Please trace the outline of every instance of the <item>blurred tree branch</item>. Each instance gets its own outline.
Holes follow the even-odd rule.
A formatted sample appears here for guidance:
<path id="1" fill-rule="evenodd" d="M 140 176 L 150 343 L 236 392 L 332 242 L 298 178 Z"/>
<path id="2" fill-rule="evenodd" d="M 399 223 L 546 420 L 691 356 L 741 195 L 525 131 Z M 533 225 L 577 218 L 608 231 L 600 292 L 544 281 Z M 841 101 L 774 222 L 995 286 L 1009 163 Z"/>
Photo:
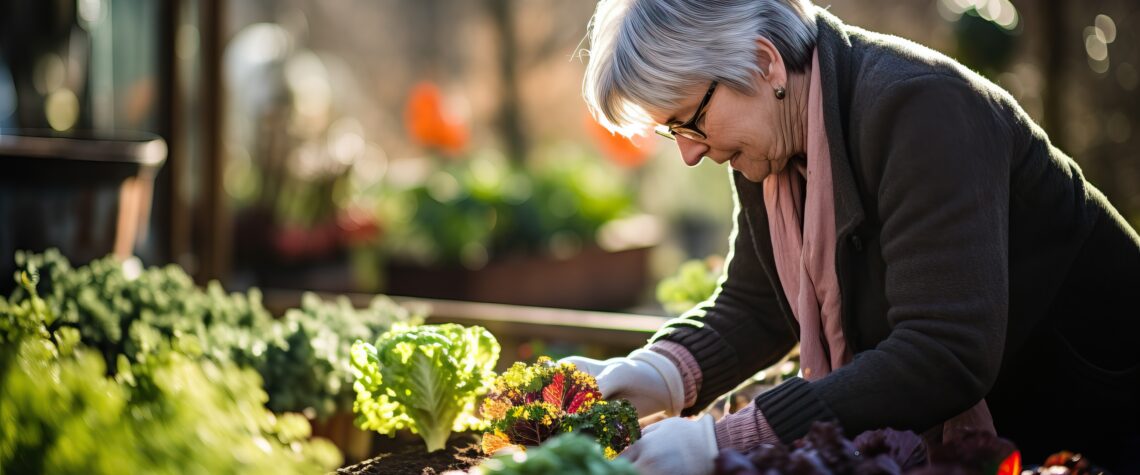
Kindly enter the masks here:
<path id="1" fill-rule="evenodd" d="M 520 162 L 526 159 L 528 149 L 528 144 L 521 120 L 521 108 L 518 88 L 519 84 L 517 75 L 519 58 L 513 25 L 512 0 L 486 0 L 485 5 L 498 33 L 497 37 L 500 56 L 501 97 L 498 122 L 507 156 L 513 161 Z"/>

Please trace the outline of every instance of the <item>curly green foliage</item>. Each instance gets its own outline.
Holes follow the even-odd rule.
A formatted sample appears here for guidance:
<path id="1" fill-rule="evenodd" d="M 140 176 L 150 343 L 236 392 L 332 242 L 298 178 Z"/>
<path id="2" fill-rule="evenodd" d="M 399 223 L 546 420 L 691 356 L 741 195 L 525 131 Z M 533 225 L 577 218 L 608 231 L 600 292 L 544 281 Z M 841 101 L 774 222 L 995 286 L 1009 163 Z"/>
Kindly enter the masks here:
<path id="1" fill-rule="evenodd" d="M 612 448 L 616 454 L 640 438 L 641 434 L 636 409 L 625 399 L 612 401 L 600 401 L 592 405 L 585 411 L 569 415 L 563 420 L 561 430 L 565 432 L 579 432 L 592 436 L 597 443 L 606 448 Z"/>
<path id="2" fill-rule="evenodd" d="M 451 431 L 482 428 L 482 423 L 474 414 L 475 398 L 489 391 L 495 376 L 493 369 L 500 354 L 500 346 L 490 332 L 479 326 L 466 327 L 454 324 L 407 327 L 400 325 L 381 336 L 374 345 L 359 341 L 352 345 L 352 363 L 356 396 L 354 410 L 357 414 L 357 426 L 390 435 L 405 426 L 425 439 L 428 452 L 443 449 Z"/>
<path id="3" fill-rule="evenodd" d="M 568 475 L 636 475 L 637 471 L 626 460 L 608 460 L 601 447 L 588 437 L 571 433 L 554 436 L 539 447 L 515 454 L 497 456 L 485 461 L 471 473 L 477 473 L 501 475 L 520 475 L 557 473 Z"/>
<path id="4" fill-rule="evenodd" d="M 218 282 L 212 282 L 204 289 L 196 287 L 190 277 L 176 266 L 140 269 L 136 273 L 110 257 L 74 269 L 56 249 L 40 254 L 17 252 L 16 261 L 22 271 L 16 275 L 20 286 L 8 301 L 0 301 L 0 342 L 33 333 L 53 340 L 61 331 L 79 333 L 83 344 L 101 353 L 109 373 L 117 371 L 119 358 L 124 355 L 129 363 L 139 362 L 164 345 L 192 357 L 234 362 L 237 366 L 258 369 L 270 396 L 269 407 L 278 412 L 295 411 L 323 417 L 352 405 L 350 358 L 351 343 L 358 339 L 370 340 L 389 329 L 394 322 L 417 323 L 423 319 L 380 295 L 366 309 L 354 309 L 347 297 L 327 303 L 315 295 L 304 295 L 301 309 L 289 310 L 281 320 L 275 320 L 263 306 L 260 291 L 227 294 Z"/>
<path id="5" fill-rule="evenodd" d="M 275 411 L 313 411 L 316 417 L 326 417 L 341 408 L 351 407 L 353 378 L 350 361 L 352 343 L 358 340 L 371 340 L 388 330 L 395 324 L 419 324 L 424 318 L 399 305 L 386 296 L 376 296 L 366 309 L 355 309 L 348 298 L 343 296 L 334 301 L 325 301 L 315 294 L 305 293 L 300 309 L 289 309 L 274 328 L 286 338 L 286 346 L 270 346 L 263 363 L 259 367 L 269 398 L 268 407 Z"/>
<path id="6" fill-rule="evenodd" d="M 0 299 L 0 343 L 11 344 L 30 336 L 49 338 L 56 318 L 54 314 L 43 299 L 39 297 L 36 289 L 39 279 L 39 268 L 33 265 L 23 270 L 16 275 L 16 280 L 19 285 L 19 291 L 27 294 L 26 298 L 13 298 L 11 302 L 5 299 Z"/>
<path id="7" fill-rule="evenodd" d="M 6 307 L 25 308 L 22 325 L 30 325 L 30 318 L 50 334 L 63 327 L 78 329 L 83 343 L 101 353 L 109 370 L 113 372 L 120 354 L 132 362 L 141 360 L 163 342 L 170 341 L 173 347 L 192 356 L 205 356 L 215 360 L 231 360 L 243 366 L 255 366 L 269 346 L 284 345 L 284 340 L 274 337 L 272 317 L 262 304 L 260 292 L 255 289 L 246 294 L 227 294 L 217 282 L 211 282 L 205 291 L 196 287 L 191 278 L 178 266 L 154 267 L 133 272 L 112 257 L 95 260 L 84 266 L 72 268 L 68 260 L 54 249 L 41 254 L 17 252 L 18 280 L 21 285 L 8 300 Z"/>
<path id="8" fill-rule="evenodd" d="M 305 473 L 330 470 L 341 462 L 339 452 L 326 441 L 308 441 L 311 429 L 307 420 L 298 414 L 275 416 L 264 409 L 266 397 L 256 372 L 237 368 L 243 356 L 255 356 L 264 338 L 252 338 L 263 328 L 260 295 L 233 299 L 215 286 L 204 292 L 188 291 L 193 286 L 182 271 L 151 269 L 132 279 L 109 258 L 75 270 L 56 251 L 41 255 L 17 253 L 19 289 L 7 300 L 0 300 L 0 439 L 0 466 L 18 473 Z M 195 305 L 202 310 L 177 319 L 177 312 Z"/>
<path id="9" fill-rule="evenodd" d="M 691 309 L 711 296 L 717 290 L 717 283 L 720 276 L 720 270 L 718 265 L 711 265 L 705 261 L 697 260 L 691 260 L 682 264 L 675 275 L 666 278 L 659 282 L 656 291 L 656 297 L 668 313 L 674 315 L 679 315 Z"/>
<path id="10" fill-rule="evenodd" d="M 107 378 L 102 356 L 81 346 L 64 356 L 48 339 L 29 337 L 12 344 L 15 349 L 2 355 L 0 379 L 0 466 L 7 472 L 61 474 L 71 473 L 240 474 L 318 473 L 330 471 L 341 463 L 340 453 L 325 440 L 308 440 L 310 430 L 307 420 L 297 414 L 276 417 L 263 408 L 265 397 L 256 374 L 229 364 L 194 360 L 163 347 L 132 366 L 123 355 L 119 357 L 120 369 L 116 378 Z"/>
<path id="11" fill-rule="evenodd" d="M 128 392 L 113 381 L 105 378 L 103 361 L 98 355 L 82 351 L 73 359 L 59 362 L 57 349 L 46 339 L 28 338 L 20 341 L 6 343 L 6 350 L 1 358 L 4 371 L 0 378 L 4 390 L 0 392 L 0 467 L 13 473 L 126 473 L 133 470 L 131 457 L 125 457 L 114 447 L 127 447 L 132 434 L 120 420 L 126 410 Z M 51 375 L 50 383 L 45 384 L 46 375 Z M 104 444 L 111 450 L 103 451 Z"/>
<path id="12" fill-rule="evenodd" d="M 559 366 L 554 364 L 548 357 L 540 357 L 536 364 L 529 365 L 523 362 L 515 362 L 496 379 L 496 389 L 505 390 L 514 389 L 523 393 L 540 391 L 548 382 L 547 380 L 556 372 L 560 370 Z"/>

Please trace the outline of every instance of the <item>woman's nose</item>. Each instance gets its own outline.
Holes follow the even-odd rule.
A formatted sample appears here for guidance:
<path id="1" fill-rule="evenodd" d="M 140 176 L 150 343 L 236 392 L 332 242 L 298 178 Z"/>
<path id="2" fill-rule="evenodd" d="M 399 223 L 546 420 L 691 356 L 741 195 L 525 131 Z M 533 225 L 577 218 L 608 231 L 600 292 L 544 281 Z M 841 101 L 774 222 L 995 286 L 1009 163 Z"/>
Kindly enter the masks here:
<path id="1" fill-rule="evenodd" d="M 676 142 L 684 162 L 689 166 L 694 166 L 698 164 L 703 156 L 708 152 L 709 148 L 706 144 L 690 139 L 680 135 L 676 135 Z"/>

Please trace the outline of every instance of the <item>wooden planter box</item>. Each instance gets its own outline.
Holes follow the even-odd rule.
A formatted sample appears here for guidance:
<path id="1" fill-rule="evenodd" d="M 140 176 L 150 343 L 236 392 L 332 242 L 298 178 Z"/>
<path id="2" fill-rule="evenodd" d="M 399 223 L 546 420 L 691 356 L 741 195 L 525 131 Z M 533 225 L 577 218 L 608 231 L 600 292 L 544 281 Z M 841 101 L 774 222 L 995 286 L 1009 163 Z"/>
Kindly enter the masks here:
<path id="1" fill-rule="evenodd" d="M 638 304 L 649 287 L 648 264 L 651 247 L 641 247 L 612 252 L 589 246 L 570 258 L 560 259 L 550 256 L 518 256 L 494 260 L 481 269 L 473 270 L 457 266 L 426 267 L 395 263 L 387 267 L 387 287 L 384 293 L 414 297 L 589 310 L 618 310 L 632 307 Z"/>

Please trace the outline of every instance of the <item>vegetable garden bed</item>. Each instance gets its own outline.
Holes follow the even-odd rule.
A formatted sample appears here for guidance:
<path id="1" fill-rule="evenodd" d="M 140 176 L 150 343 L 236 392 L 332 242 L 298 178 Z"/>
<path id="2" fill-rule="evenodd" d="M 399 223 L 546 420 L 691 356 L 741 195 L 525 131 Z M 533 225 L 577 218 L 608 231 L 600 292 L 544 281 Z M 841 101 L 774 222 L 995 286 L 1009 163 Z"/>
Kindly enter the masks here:
<path id="1" fill-rule="evenodd" d="M 642 345 L 663 322 L 665 317 L 628 314 L 399 297 L 394 297 L 395 301 L 417 313 L 424 313 L 428 324 L 453 323 L 482 326 L 494 334 L 503 349 L 496 371 L 504 371 L 513 361 L 526 361 L 529 357 L 521 353 L 533 341 L 538 340 L 572 346 L 583 353 L 596 357 L 606 357 L 624 354 Z M 331 439 L 344 453 L 346 466 L 340 470 L 372 470 L 376 473 L 398 473 L 402 469 L 415 474 L 428 467 L 436 471 L 459 468 L 472 454 L 465 452 L 455 456 L 455 439 L 446 451 L 428 454 L 422 441 L 406 431 L 400 431 L 393 439 L 360 428 L 352 423 L 352 412 L 340 412 L 327 419 L 313 421 L 313 434 Z M 303 292 L 284 290 L 265 290 L 265 306 L 275 315 L 297 306 L 302 300 Z M 341 296 L 318 294 L 320 299 L 345 298 L 355 306 L 365 306 L 376 296 L 369 294 L 349 294 Z"/>
<path id="2" fill-rule="evenodd" d="M 424 473 L 441 473 L 448 470 L 467 470 L 481 462 L 485 457 L 480 448 L 476 434 L 472 433 L 462 433 L 451 436 L 445 449 L 430 453 L 426 451 L 426 445 L 421 441 L 402 440 L 388 448 L 382 448 L 375 457 L 337 470 L 337 475 L 371 475 L 375 474 L 410 475 L 420 475 Z"/>
<path id="3" fill-rule="evenodd" d="M 514 348 L 527 339 L 544 338 L 590 343 L 573 351 L 601 357 L 622 354 L 641 344 L 662 321 L 656 317 L 438 301 L 392 300 L 382 296 L 362 295 L 326 299 L 314 294 L 270 294 L 268 311 L 261 292 L 227 293 L 216 283 L 200 289 L 177 267 L 135 269 L 108 258 L 75 268 L 54 251 L 39 255 L 17 253 L 19 289 L 0 304 L 0 430 L 0 466 L 16 473 L 305 473 L 377 473 L 434 473 L 478 467 L 486 475 L 545 473 L 630 474 L 632 466 L 614 458 L 640 436 L 635 410 L 625 400 L 604 400 L 592 376 L 542 356 L 533 364 Z M 891 462 L 892 440 L 917 449 L 917 435 L 879 434 L 854 453 L 838 427 L 822 427 L 793 447 L 761 448 L 749 454 L 721 454 L 722 473 L 751 473 L 748 468 L 798 474 L 797 467 L 817 458 L 840 462 L 837 467 L 894 466 L 893 474 L 939 466 L 1000 465 L 1020 474 L 1020 457 L 1013 444 L 990 436 L 965 434 L 963 444 L 935 443 L 927 461 L 911 450 Z M 1078 454 L 1058 453 L 1044 465 L 1070 468 L 1070 474 L 1098 471 Z M 752 384 L 718 407 L 737 409 L 765 387 L 763 372 Z M 428 322 L 416 308 L 426 303 L 434 308 Z M 776 380 L 795 370 L 794 364 L 777 370 Z"/>

